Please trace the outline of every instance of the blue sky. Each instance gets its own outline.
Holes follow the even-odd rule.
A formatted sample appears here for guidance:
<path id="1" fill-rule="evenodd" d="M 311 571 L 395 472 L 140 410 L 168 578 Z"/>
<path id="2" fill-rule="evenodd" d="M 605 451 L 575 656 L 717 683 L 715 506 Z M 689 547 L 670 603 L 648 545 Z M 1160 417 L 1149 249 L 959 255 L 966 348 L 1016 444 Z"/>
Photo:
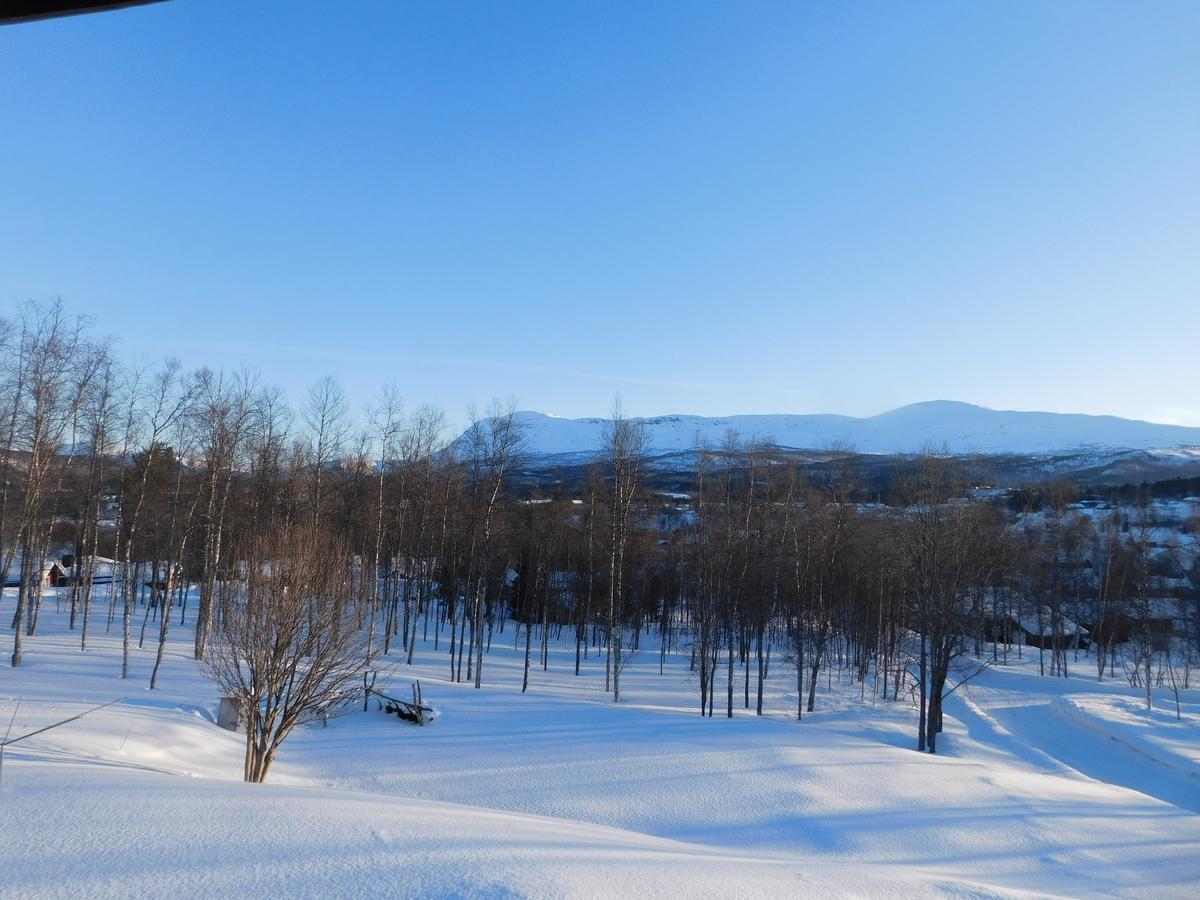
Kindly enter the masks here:
<path id="1" fill-rule="evenodd" d="M 293 394 L 328 372 L 362 403 L 394 381 L 410 403 L 437 402 L 457 421 L 469 401 L 514 396 L 522 406 L 568 415 L 605 415 L 618 391 L 629 413 L 877 412 L 913 401 L 949 397 L 996 407 L 1110 413 L 1200 426 L 1200 3 L 920 3 L 455 3 L 174 0 L 142 9 L 0 28 L 0 299 L 63 297 L 71 309 L 92 314 L 132 360 L 177 355 L 186 365 L 251 366 Z"/>

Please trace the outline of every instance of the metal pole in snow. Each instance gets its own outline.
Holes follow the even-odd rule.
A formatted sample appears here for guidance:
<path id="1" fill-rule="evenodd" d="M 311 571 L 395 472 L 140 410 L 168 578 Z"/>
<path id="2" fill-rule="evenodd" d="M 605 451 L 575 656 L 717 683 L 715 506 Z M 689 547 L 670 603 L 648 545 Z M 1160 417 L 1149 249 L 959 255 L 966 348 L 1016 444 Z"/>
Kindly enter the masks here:
<path id="1" fill-rule="evenodd" d="M 0 784 L 2 784 L 2 771 L 4 752 L 4 748 L 7 744 L 16 717 L 18 713 L 22 698 L 18 696 L 14 710 L 9 722 L 6 730 L 4 742 L 0 743 Z"/>
<path id="2" fill-rule="evenodd" d="M 99 710 L 123 701 L 128 698 L 122 697 L 96 707 L 87 710 L 70 718 L 54 723 L 32 732 L 20 736 L 16 738 L 7 739 L 0 746 L 3 747 L 17 742 L 79 719 L 86 715 Z"/>

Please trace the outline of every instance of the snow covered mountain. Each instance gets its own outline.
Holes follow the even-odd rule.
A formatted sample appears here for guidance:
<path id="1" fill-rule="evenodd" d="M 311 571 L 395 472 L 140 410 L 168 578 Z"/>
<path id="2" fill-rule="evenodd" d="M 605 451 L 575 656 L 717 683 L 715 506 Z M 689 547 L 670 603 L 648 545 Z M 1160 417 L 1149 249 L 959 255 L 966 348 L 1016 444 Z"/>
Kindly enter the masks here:
<path id="1" fill-rule="evenodd" d="M 1189 459 L 1200 459 L 1200 428 L 1158 424 L 1110 416 L 993 410 L 960 401 L 921 402 L 863 419 L 839 415 L 742 415 L 716 418 L 686 415 L 671 415 L 640 419 L 647 426 L 649 451 L 654 455 L 687 451 L 703 443 L 719 448 L 732 428 L 744 439 L 755 438 L 772 441 L 785 449 L 820 450 L 841 444 L 864 454 L 911 454 L 931 445 L 957 453 L 1040 456 L 1121 450 L 1156 451 Z M 527 452 L 534 457 L 553 457 L 560 460 L 593 457 L 602 447 L 606 419 L 597 418 L 567 419 L 524 410 L 517 415 L 525 427 Z"/>

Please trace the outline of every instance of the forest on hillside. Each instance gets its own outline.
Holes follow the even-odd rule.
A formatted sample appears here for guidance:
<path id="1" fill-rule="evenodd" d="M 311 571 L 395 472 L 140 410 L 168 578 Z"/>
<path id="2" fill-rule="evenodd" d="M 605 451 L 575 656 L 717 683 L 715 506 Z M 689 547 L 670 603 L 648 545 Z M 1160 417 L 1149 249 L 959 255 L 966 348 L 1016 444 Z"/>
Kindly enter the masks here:
<path id="1" fill-rule="evenodd" d="M 443 650 L 450 679 L 484 686 L 493 636 L 511 626 L 524 647 L 526 687 L 554 641 L 573 640 L 576 656 L 604 654 L 606 691 L 619 703 L 623 666 L 651 634 L 656 652 L 688 655 L 702 716 L 751 707 L 762 714 L 765 679 L 794 679 L 797 719 L 817 708 L 822 675 L 835 666 L 884 699 L 913 703 L 917 748 L 936 752 L 944 698 L 986 666 L 1035 647 L 1044 675 L 1065 675 L 1079 665 L 1145 690 L 1186 688 L 1200 658 L 1200 564 L 1190 525 L 1165 536 L 1149 496 L 1137 492 L 1115 507 L 1089 508 L 1066 483 L 1015 496 L 982 488 L 963 459 L 931 450 L 900 464 L 884 502 L 870 501 L 850 449 L 832 452 L 818 471 L 768 445 L 731 434 L 720 447 L 697 447 L 689 493 L 663 493 L 648 486 L 645 434 L 617 409 L 607 425 L 603 452 L 580 481 L 513 485 L 523 466 L 522 432 L 511 403 L 472 412 L 466 433 L 449 441 L 444 412 L 428 405 L 408 410 L 392 386 L 359 411 L 331 377 L 316 381 L 297 410 L 254 373 L 183 369 L 173 360 L 147 367 L 126 366 L 88 321 L 55 302 L 22 304 L 0 330 L 0 582 L 15 586 L 13 667 L 36 640 L 47 584 L 55 584 L 83 650 L 95 629 L 122 634 L 125 677 L 132 645 L 157 642 L 159 651 L 149 686 L 155 688 L 171 628 L 194 633 L 194 653 L 226 693 L 241 697 L 251 716 L 245 777 L 262 781 L 280 742 L 311 710 L 344 701 L 376 659 L 411 660 L 418 644 Z"/>

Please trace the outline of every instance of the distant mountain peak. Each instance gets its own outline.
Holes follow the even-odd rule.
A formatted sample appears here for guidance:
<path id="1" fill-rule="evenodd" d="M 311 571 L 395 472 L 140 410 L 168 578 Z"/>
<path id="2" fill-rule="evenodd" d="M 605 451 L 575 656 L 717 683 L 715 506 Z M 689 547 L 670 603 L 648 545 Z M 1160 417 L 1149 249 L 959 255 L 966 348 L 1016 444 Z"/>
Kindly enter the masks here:
<path id="1" fill-rule="evenodd" d="M 1200 447 L 1200 428 L 1158 424 L 1110 416 L 991 409 L 962 401 L 938 399 L 910 404 L 866 418 L 829 414 L 792 415 L 784 414 L 709 417 L 675 414 L 641 418 L 648 432 L 648 449 L 655 454 L 687 451 L 703 444 L 719 447 L 731 429 L 745 439 L 756 438 L 793 450 L 822 450 L 837 445 L 872 454 L 913 454 L 929 446 L 944 447 L 955 453 L 1045 456 L 1088 450 L 1174 451 Z M 526 410 L 516 414 L 526 429 L 526 445 L 531 456 L 593 457 L 602 449 L 606 419 L 601 417 L 569 419 Z"/>

